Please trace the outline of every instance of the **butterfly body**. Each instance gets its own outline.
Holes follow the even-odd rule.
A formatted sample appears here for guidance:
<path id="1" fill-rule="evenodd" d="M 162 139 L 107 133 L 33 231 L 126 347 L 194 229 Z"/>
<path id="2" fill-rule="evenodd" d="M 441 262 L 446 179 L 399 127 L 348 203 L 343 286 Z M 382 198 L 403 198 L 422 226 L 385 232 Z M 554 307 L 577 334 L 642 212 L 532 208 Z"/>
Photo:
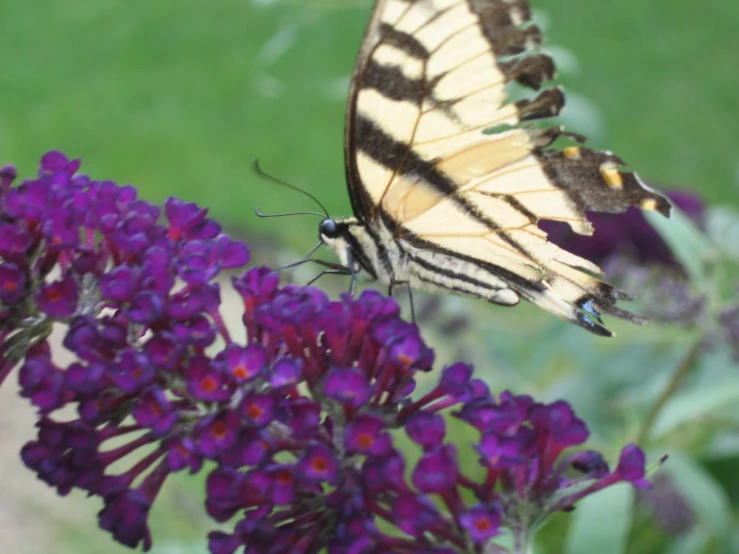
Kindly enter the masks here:
<path id="1" fill-rule="evenodd" d="M 632 205 L 669 214 L 669 203 L 632 173 L 620 171 L 623 161 L 609 152 L 599 152 L 577 145 L 560 149 L 552 145 L 562 137 L 581 143 L 585 138 L 564 131 L 560 126 L 536 127 L 530 123 L 558 115 L 565 102 L 561 88 L 549 87 L 531 98 L 509 101 L 508 85 L 515 82 L 526 88 L 538 89 L 555 75 L 552 58 L 537 49 L 541 39 L 539 28 L 530 23 L 531 11 L 527 0 L 377 0 L 354 70 L 347 109 L 345 147 L 347 183 L 355 217 L 322 222 L 320 239 L 335 250 L 341 263 L 354 274 L 361 270 L 371 278 L 391 286 L 401 283 L 432 292 L 450 292 L 511 306 L 522 298 L 597 334 L 611 335 L 599 319 L 602 312 L 640 323 L 642 319 L 614 306 L 627 296 L 598 279 L 599 267 L 550 243 L 537 224 L 541 218 L 566 222 L 579 234 L 593 233 L 585 211 L 623 212 Z"/>
<path id="2" fill-rule="evenodd" d="M 435 293 L 453 293 L 470 297 L 483 298 L 491 302 L 509 306 L 517 304 L 520 298 L 494 271 L 487 271 L 474 261 L 465 260 L 448 252 L 437 250 L 417 239 L 396 239 L 381 220 L 365 225 L 355 218 L 335 219 L 336 232 L 327 234 L 321 233 L 321 240 L 334 250 L 342 265 L 351 269 L 353 274 L 365 273 L 368 278 L 389 286 L 406 284 L 415 289 Z"/>

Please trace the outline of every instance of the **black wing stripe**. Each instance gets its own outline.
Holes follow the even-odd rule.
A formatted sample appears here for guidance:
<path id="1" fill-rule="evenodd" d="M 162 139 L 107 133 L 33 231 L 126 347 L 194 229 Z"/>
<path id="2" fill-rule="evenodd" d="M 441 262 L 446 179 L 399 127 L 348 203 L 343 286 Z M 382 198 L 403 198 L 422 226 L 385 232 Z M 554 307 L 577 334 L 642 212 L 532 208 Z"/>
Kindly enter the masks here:
<path id="1" fill-rule="evenodd" d="M 346 233 L 345 236 L 351 252 L 355 259 L 364 270 L 370 275 L 373 280 L 378 278 L 378 269 L 373 265 L 372 260 L 374 257 L 367 253 L 365 248 L 352 233 Z"/>
<path id="2" fill-rule="evenodd" d="M 504 242 L 520 253 L 531 258 L 531 254 L 508 234 L 502 231 L 499 224 L 476 208 L 472 202 L 457 194 L 458 188 L 452 181 L 437 169 L 433 161 L 426 161 L 410 149 L 407 144 L 396 140 L 382 130 L 380 126 L 367 117 L 361 114 L 357 114 L 355 122 L 357 135 L 363 137 L 363 142 L 358 145 L 360 150 L 382 166 L 401 175 L 411 175 L 419 177 L 437 190 L 441 196 L 446 197 L 465 213 L 498 234 Z M 396 227 L 392 227 L 390 232 L 395 232 Z"/>
<path id="3" fill-rule="evenodd" d="M 530 291 L 539 292 L 543 291 L 547 288 L 541 283 L 529 281 L 516 273 L 491 263 L 444 248 L 434 243 L 427 241 L 404 230 L 404 234 L 403 238 L 417 248 L 424 250 L 436 251 L 441 253 L 448 257 L 455 258 L 467 262 L 487 271 L 511 284 L 522 291 Z M 431 271 L 441 272 L 440 268 L 434 266 L 430 266 Z"/>
<path id="4" fill-rule="evenodd" d="M 520 213 L 529 220 L 530 223 L 535 223 L 540 219 L 536 214 L 531 211 L 513 195 L 509 194 L 505 194 L 482 191 L 479 194 L 502 200 Z"/>
<path id="5" fill-rule="evenodd" d="M 644 321 L 628 312 L 618 309 L 610 304 L 614 300 L 607 290 L 611 287 L 604 285 L 603 297 L 591 295 L 585 295 L 574 304 L 580 311 L 575 312 L 573 322 L 586 329 L 600 336 L 612 336 L 611 332 L 602 325 L 600 314 L 593 308 L 593 303 L 597 303 L 599 308 L 603 309 L 605 313 L 639 323 Z M 439 275 L 486 290 L 493 291 L 502 290 L 471 278 L 465 274 L 453 272 L 428 263 L 416 257 L 415 262 L 431 275 Z M 453 256 L 462 260 L 468 260 L 509 282 L 512 282 L 507 271 L 491 264 L 483 263 L 458 254 L 454 252 L 446 251 L 444 255 Z M 417 272 L 417 278 L 421 281 L 463 294 L 472 294 L 480 297 L 476 290 L 461 286 L 455 286 L 445 282 L 435 280 Z M 525 298 L 531 294 L 538 292 L 543 292 L 545 288 L 524 280 L 514 284 L 514 291 L 521 294 Z"/>
<path id="6" fill-rule="evenodd" d="M 428 262 L 420 258 L 416 257 L 412 261 L 429 273 L 442 276 L 457 281 L 465 283 L 484 290 L 495 291 L 501 290 L 501 287 L 494 287 L 489 284 L 474 278 L 466 274 L 453 271 Z M 424 276 L 418 275 L 422 280 Z M 449 252 L 443 253 L 448 256 Z M 447 288 L 449 285 L 442 285 Z M 455 289 L 459 291 L 464 289 Z M 434 283 L 440 285 L 442 283 Z"/>
<path id="7" fill-rule="evenodd" d="M 380 33 L 381 39 L 380 44 L 386 44 L 396 48 L 402 51 L 411 57 L 423 60 L 428 59 L 429 53 L 423 44 L 410 34 L 401 31 L 386 23 L 380 25 Z"/>
<path id="8" fill-rule="evenodd" d="M 371 58 L 367 64 L 363 77 L 363 90 L 372 89 L 376 90 L 383 96 L 394 101 L 409 101 L 419 106 L 425 93 L 425 85 L 423 79 L 414 79 L 405 75 L 400 67 L 381 64 Z"/>
<path id="9" fill-rule="evenodd" d="M 371 225 L 368 225 L 363 228 L 374 244 L 377 253 L 377 257 L 379 260 L 381 265 L 385 272 L 385 274 L 389 276 L 391 281 L 395 279 L 395 274 L 393 267 L 387 248 L 382 240 L 375 231 Z"/>
<path id="10" fill-rule="evenodd" d="M 421 274 L 417 274 L 416 277 L 421 281 L 437 287 L 443 288 L 447 290 L 461 294 L 473 295 L 479 297 L 475 292 L 476 291 L 460 286 L 450 285 L 439 280 L 432 279 L 425 275 Z"/>
<path id="11" fill-rule="evenodd" d="M 454 183 L 436 169 L 434 162 L 425 160 L 414 152 L 407 143 L 396 140 L 388 134 L 374 121 L 365 115 L 358 112 L 355 122 L 355 135 L 363 137 L 363 141 L 358 145 L 359 150 L 384 167 L 401 175 L 411 174 L 421 177 L 437 190 L 443 196 L 453 195 L 458 190 Z"/>

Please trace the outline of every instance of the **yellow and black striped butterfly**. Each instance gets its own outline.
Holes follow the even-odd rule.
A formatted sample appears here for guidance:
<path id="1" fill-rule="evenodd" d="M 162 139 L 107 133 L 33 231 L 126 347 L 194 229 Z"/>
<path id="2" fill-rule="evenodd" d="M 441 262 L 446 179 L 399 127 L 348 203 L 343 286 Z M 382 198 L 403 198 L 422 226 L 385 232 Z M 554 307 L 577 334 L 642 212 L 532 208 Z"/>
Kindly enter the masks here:
<path id="1" fill-rule="evenodd" d="M 599 315 L 607 314 L 639 323 L 643 319 L 614 305 L 627 296 L 592 275 L 601 274 L 599 267 L 552 244 L 536 223 L 541 219 L 566 222 L 579 234 L 593 233 L 584 211 L 623 212 L 631 205 L 669 215 L 670 203 L 644 185 L 637 175 L 619 170 L 622 160 L 612 154 L 575 146 L 556 148 L 551 143 L 562 135 L 581 143 L 584 139 L 555 126 L 539 129 L 528 122 L 558 115 L 565 102 L 560 88 L 547 88 L 534 97 L 513 102 L 507 98 L 506 86 L 513 81 L 535 90 L 554 76 L 553 59 L 537 50 L 541 37 L 526 0 L 380 0 L 376 3 L 354 70 L 347 110 L 345 143 L 346 173 L 354 217 L 322 220 L 319 229 L 321 241 L 335 250 L 343 266 L 354 274 L 361 271 L 389 286 L 403 284 L 429 291 L 446 291 L 511 306 L 525 299 L 596 334 L 610 336 Z"/>

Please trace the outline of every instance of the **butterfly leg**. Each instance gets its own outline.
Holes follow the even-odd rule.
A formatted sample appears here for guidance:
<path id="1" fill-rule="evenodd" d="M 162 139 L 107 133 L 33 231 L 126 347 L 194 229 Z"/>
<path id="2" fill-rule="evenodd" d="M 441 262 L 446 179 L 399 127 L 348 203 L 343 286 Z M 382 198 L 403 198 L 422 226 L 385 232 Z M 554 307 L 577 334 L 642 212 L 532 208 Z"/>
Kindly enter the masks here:
<path id="1" fill-rule="evenodd" d="M 317 259 L 311 259 L 307 260 L 318 264 L 329 269 L 327 269 L 322 271 L 316 276 L 306 283 L 306 286 L 310 286 L 323 276 L 333 274 L 348 275 L 352 272 L 348 268 L 340 264 L 337 264 L 333 262 Z"/>
<path id="2" fill-rule="evenodd" d="M 355 272 L 351 272 L 351 276 L 350 289 L 349 291 L 351 296 L 354 297 L 356 292 L 356 287 L 357 279 L 356 274 Z"/>
<path id="3" fill-rule="evenodd" d="M 351 279 L 349 291 L 351 296 L 354 297 L 356 292 L 357 278 L 358 268 L 351 250 L 348 246 L 346 251 L 347 255 L 347 267 L 344 268 L 351 274 Z"/>
<path id="4" fill-rule="evenodd" d="M 405 281 L 394 280 L 390 282 L 388 290 L 388 296 L 392 297 L 394 288 L 399 285 L 403 285 L 407 286 L 408 290 L 409 299 L 412 319 L 412 323 L 416 323 L 416 321 L 414 305 L 412 289 L 409 282 Z"/>
<path id="5" fill-rule="evenodd" d="M 273 270 L 277 272 L 296 267 L 312 261 L 320 261 L 311 257 L 315 252 L 323 243 L 319 243 L 311 249 L 306 256 L 296 261 Z"/>
<path id="6" fill-rule="evenodd" d="M 309 286 L 313 284 L 324 275 L 329 275 L 333 274 L 346 275 L 350 274 L 347 268 L 341 268 L 335 269 L 329 269 L 321 271 L 318 275 L 310 280 L 305 286 Z"/>

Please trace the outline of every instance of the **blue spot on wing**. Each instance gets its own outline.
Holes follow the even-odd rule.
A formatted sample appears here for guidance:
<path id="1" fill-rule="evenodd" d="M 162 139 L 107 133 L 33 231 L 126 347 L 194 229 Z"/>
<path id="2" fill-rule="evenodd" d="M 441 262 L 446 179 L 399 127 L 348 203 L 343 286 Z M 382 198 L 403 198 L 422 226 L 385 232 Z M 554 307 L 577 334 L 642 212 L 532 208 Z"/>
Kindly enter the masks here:
<path id="1" fill-rule="evenodd" d="M 581 310 L 577 314 L 577 318 L 581 325 L 594 333 L 605 336 L 610 336 L 613 334 L 603 326 L 603 322 L 600 316 L 600 312 L 596 309 L 592 299 L 591 298 L 580 301 L 576 305 Z"/>
<path id="2" fill-rule="evenodd" d="M 600 322 L 602 322 L 600 316 L 600 312 L 598 312 L 594 306 L 592 299 L 588 299 L 580 304 L 580 308 L 585 311 L 592 315 Z"/>

